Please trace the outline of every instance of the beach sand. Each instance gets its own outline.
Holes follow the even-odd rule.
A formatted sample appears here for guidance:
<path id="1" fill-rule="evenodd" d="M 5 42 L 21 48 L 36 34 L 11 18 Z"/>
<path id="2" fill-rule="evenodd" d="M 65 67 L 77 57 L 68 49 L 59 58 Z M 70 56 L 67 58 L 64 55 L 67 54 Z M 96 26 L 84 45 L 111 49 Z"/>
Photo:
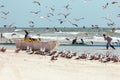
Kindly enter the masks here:
<path id="1" fill-rule="evenodd" d="M 55 61 L 51 61 L 50 58 L 50 56 L 44 56 L 32 54 L 29 54 L 24 51 L 21 51 L 18 53 L 13 52 L 16 51 L 13 49 L 7 49 L 6 53 L 0 52 L 0 80 L 120 80 L 120 63 L 110 63 L 112 62 L 106 63 L 102 63 L 97 61 L 83 60 L 66 59 L 62 58 L 57 58 L 59 59 Z"/>

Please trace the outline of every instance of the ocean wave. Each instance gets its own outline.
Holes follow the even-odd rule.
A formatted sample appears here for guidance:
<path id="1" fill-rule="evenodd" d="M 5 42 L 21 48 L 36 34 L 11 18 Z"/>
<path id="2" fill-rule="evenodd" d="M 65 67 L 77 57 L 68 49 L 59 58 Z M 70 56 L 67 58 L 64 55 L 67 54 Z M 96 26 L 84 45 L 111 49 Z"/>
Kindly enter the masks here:
<path id="1" fill-rule="evenodd" d="M 80 32 L 56 32 L 54 33 L 66 34 L 78 34 Z"/>

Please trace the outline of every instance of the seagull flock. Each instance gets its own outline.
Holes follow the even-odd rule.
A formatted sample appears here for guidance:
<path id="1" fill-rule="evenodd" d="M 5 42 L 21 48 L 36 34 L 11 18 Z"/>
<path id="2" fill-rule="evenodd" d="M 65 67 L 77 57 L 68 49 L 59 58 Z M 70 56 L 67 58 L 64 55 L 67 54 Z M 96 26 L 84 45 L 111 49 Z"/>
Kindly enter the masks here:
<path id="1" fill-rule="evenodd" d="M 29 11 L 30 14 L 37 15 L 39 16 L 39 19 L 51 21 L 54 21 L 50 18 L 52 17 L 56 18 L 56 22 L 57 20 L 59 24 L 62 25 L 64 23 L 70 24 L 70 25 L 75 27 L 79 27 L 79 24 L 76 24 L 80 22 L 78 21 L 85 20 L 87 19 L 87 16 L 85 19 L 85 16 L 81 17 L 77 17 L 77 18 L 74 17 L 73 19 L 69 19 L 69 15 L 70 16 L 72 15 L 72 11 L 73 7 L 72 9 L 71 4 L 68 3 L 66 4 L 62 7 L 60 8 L 64 8 L 62 9 L 66 10 L 66 13 L 61 12 L 57 13 L 54 4 L 51 8 L 50 6 L 52 5 L 44 6 L 44 7 L 47 8 L 45 9 L 50 11 L 46 14 L 43 15 L 45 16 L 40 16 L 42 11 L 38 10 L 34 11 L 34 10 Z M 11 13 L 11 11 L 3 11 L 5 10 L 1 8 L 5 8 L 7 7 L 3 4 L 0 4 L 0 9 L 2 16 L 1 14 L 1 19 L 4 21 L 8 19 L 8 15 L 12 14 Z M 120 2 L 114 1 L 110 2 L 108 4 L 108 2 L 103 4 L 103 5 L 100 7 L 104 10 L 108 9 L 110 5 L 116 5 L 119 9 L 120 7 Z M 101 17 L 103 19 L 108 22 L 105 24 L 108 26 L 114 26 L 116 25 L 114 21 L 113 21 L 111 17 L 105 16 Z M 41 8 L 41 6 L 43 6 L 41 2 L 40 4 L 40 1 L 36 0 L 37 1 L 32 1 L 33 5 L 35 5 Z M 29 20 L 28 23 L 30 27 L 34 27 L 35 25 L 35 21 L 33 20 Z M 15 27 L 15 22 L 13 22 L 6 27 Z M 97 24 L 91 24 L 92 29 L 93 28 L 97 27 L 98 29 L 99 25 Z M 117 16 L 116 17 L 120 18 L 120 13 L 115 15 Z M 93 0 L 84 0 L 86 2 L 91 1 Z M 85 25 L 83 25 L 84 27 L 85 29 Z M 55 26 L 54 24 L 53 27 Z"/>

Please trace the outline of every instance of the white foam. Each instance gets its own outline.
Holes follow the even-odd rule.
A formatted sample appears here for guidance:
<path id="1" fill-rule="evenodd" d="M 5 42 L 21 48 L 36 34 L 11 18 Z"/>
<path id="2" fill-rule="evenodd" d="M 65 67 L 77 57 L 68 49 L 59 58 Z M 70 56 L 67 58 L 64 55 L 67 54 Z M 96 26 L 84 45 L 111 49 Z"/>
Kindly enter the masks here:
<path id="1" fill-rule="evenodd" d="M 56 32 L 54 33 L 66 34 L 78 34 L 80 32 L 63 32 L 59 31 L 61 32 Z"/>
<path id="2" fill-rule="evenodd" d="M 120 30 L 115 30 L 116 33 L 120 33 Z"/>
<path id="3" fill-rule="evenodd" d="M 23 29 L 15 29 L 14 31 L 16 32 L 23 31 Z"/>
<path id="4" fill-rule="evenodd" d="M 3 33 L 3 35 L 4 37 L 9 39 L 14 38 L 24 38 L 24 35 L 23 35 L 19 33 L 14 32 L 10 33 Z"/>
<path id="5" fill-rule="evenodd" d="M 101 42 L 105 42 L 104 38 L 103 37 L 93 36 L 93 39 L 86 39 L 86 41 L 90 41 Z M 120 40 L 120 37 L 112 37 L 112 42 L 117 42 L 117 40 Z"/>

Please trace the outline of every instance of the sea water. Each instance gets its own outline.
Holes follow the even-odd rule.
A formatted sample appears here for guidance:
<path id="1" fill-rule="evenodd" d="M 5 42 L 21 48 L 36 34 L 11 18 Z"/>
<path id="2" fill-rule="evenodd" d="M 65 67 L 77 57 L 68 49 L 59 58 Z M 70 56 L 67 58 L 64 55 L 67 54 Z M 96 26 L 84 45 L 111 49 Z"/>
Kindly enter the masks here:
<path id="1" fill-rule="evenodd" d="M 79 55 L 84 53 L 97 54 L 95 53 L 102 54 L 111 53 L 116 54 L 120 54 L 120 47 L 114 47 L 117 49 L 115 50 L 110 47 L 107 51 L 106 47 L 102 46 L 101 47 L 97 46 L 99 47 L 93 46 L 95 47 L 87 46 L 66 46 L 60 45 L 59 47 L 58 45 L 57 51 L 70 51 L 72 53 L 77 52 L 78 55 L 79 53 Z M 8 49 L 16 49 L 16 46 L 14 45 L 0 45 L 0 47 L 4 47 Z"/>
<path id="2" fill-rule="evenodd" d="M 57 41 L 61 44 L 71 44 L 73 39 L 77 37 L 77 41 L 78 43 L 82 42 L 79 40 L 82 39 L 86 42 L 84 43 L 92 44 L 89 42 L 93 41 L 95 43 L 93 44 L 98 43 L 106 43 L 102 35 L 104 33 L 112 37 L 113 38 L 112 42 L 118 42 L 120 39 L 120 30 L 118 27 L 113 33 L 112 28 L 56 28 L 58 29 L 57 31 L 53 28 L 0 28 L 0 34 L 1 32 L 4 38 L 13 39 L 23 39 L 25 34 L 24 30 L 27 30 L 30 34 L 29 36 L 33 38 L 41 38 L 42 41 Z M 79 52 L 77 53 L 81 54 L 85 52 L 94 53 L 104 53 L 109 52 L 107 51 L 105 46 L 100 47 L 94 46 L 67 46 L 61 45 L 58 47 L 58 51 L 67 50 L 65 51 L 70 50 L 72 52 Z M 119 54 L 120 50 L 118 46 L 116 49 L 117 50 L 114 50 L 110 48 L 109 51 L 115 54 Z M 9 48 L 15 48 L 15 45 L 0 45 L 0 47 L 4 47 L 2 46 Z"/>

